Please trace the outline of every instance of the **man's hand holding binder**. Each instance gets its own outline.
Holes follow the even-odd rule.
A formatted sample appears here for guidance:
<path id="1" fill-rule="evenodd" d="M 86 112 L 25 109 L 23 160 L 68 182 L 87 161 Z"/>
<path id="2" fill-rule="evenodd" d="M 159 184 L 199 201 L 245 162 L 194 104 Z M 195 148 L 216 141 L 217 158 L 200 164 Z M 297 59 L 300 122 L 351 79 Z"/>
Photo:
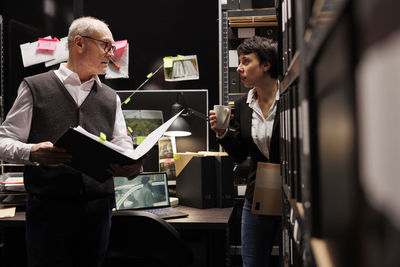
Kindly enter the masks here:
<path id="1" fill-rule="evenodd" d="M 43 164 L 43 165 L 58 164 L 62 163 L 67 164 L 71 163 L 72 159 L 72 155 L 65 149 L 61 147 L 54 146 L 51 142 L 47 141 L 36 144 L 31 148 L 30 157 L 30 161 L 34 164 L 38 165 Z M 122 165 L 115 163 L 110 164 L 107 170 L 112 176 L 117 176 L 126 177 L 130 180 L 133 179 L 140 174 L 143 170 L 143 164 L 145 159 L 149 156 L 146 154 L 141 158 L 136 161 L 132 164 L 126 165 Z"/>
<path id="2" fill-rule="evenodd" d="M 148 156 L 148 154 L 147 154 L 141 158 L 134 163 L 135 164 L 127 165 L 123 165 L 112 163 L 107 170 L 109 172 L 114 176 L 126 177 L 130 180 L 134 179 L 137 176 L 142 172 L 143 172 L 143 165 L 144 161 Z"/>
<path id="3" fill-rule="evenodd" d="M 181 113 L 181 111 L 147 136 L 143 142 L 134 150 L 125 151 L 116 145 L 108 141 L 102 140 L 100 141 L 98 136 L 93 135 L 85 130 L 80 126 L 68 129 L 65 134 L 56 141 L 55 146 L 63 148 L 72 155 L 72 161 L 68 165 L 77 170 L 102 182 L 106 181 L 113 176 L 120 176 L 132 179 L 138 175 L 141 171 L 143 162 L 146 157 L 149 150 L 157 143 L 159 138 L 163 135 L 173 122 Z"/>
<path id="4" fill-rule="evenodd" d="M 72 159 L 72 154 L 68 153 L 66 149 L 59 147 L 54 146 L 51 142 L 47 141 L 48 142 L 43 142 L 35 144 L 31 147 L 29 159 L 32 163 L 37 165 L 40 164 L 53 164 L 66 163 L 70 163 Z"/>

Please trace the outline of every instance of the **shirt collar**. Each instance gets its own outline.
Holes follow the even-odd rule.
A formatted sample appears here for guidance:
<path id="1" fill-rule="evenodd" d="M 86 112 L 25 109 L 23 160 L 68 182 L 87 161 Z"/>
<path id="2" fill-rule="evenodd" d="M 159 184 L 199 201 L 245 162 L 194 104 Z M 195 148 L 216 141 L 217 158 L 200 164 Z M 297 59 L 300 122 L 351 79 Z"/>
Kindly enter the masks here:
<path id="1" fill-rule="evenodd" d="M 256 90 L 257 89 L 253 88 L 249 91 L 247 98 L 247 101 L 246 101 L 250 106 L 254 104 L 256 101 L 256 96 L 255 98 Z M 278 100 L 279 100 L 280 95 L 279 90 L 277 90 L 274 103 L 271 105 L 275 105 L 273 104 Z"/>
<path id="2" fill-rule="evenodd" d="M 257 89 L 253 88 L 250 90 L 249 91 L 247 98 L 247 103 L 250 104 L 254 103 L 256 100 L 255 96 L 256 90 Z"/>
<path id="3" fill-rule="evenodd" d="M 87 81 L 82 84 L 78 75 L 78 74 L 72 71 L 66 67 L 66 63 L 62 63 L 59 68 L 58 71 L 60 75 L 61 81 L 62 79 L 63 84 L 69 84 L 77 86 L 78 85 L 83 87 L 82 88 L 82 89 L 90 91 L 91 89 L 94 81 L 95 81 L 98 87 L 102 87 L 102 84 L 98 76 L 99 75 L 93 75 L 91 79 Z M 90 86 L 83 86 L 84 85 L 89 85 L 90 83 Z"/>

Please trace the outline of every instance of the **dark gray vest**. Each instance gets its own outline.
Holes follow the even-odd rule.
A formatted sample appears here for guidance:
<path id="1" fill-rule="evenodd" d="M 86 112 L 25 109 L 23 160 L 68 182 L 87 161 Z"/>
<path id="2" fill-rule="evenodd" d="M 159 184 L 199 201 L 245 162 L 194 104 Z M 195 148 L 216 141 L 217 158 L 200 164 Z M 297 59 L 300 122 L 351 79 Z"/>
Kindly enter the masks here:
<path id="1" fill-rule="evenodd" d="M 102 88 L 97 87 L 95 82 L 90 93 L 80 107 L 79 107 L 53 71 L 25 78 L 25 80 L 32 94 L 33 102 L 33 108 L 32 121 L 28 143 L 37 143 L 47 141 L 55 142 L 69 127 L 75 127 L 79 125 L 92 134 L 99 135 L 101 131 L 108 137 L 112 136 L 115 122 L 116 100 L 116 94 L 114 90 L 103 84 Z M 75 197 L 99 198 L 113 193 L 113 181 L 111 179 L 103 183 L 99 183 L 92 178 L 81 173 L 63 164 L 57 164 L 55 165 L 25 166 L 24 181 L 26 189 L 29 193 L 37 194 L 48 197 L 68 198 Z"/>

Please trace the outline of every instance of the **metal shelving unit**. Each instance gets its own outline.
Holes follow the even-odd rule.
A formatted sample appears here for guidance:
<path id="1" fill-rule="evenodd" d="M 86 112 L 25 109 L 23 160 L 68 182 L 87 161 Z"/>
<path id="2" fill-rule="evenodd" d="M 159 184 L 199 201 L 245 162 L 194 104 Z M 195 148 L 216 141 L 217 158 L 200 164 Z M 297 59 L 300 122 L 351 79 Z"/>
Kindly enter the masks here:
<path id="1" fill-rule="evenodd" d="M 3 17 L 4 16 L 0 15 L 0 125 L 3 121 L 4 119 L 4 102 L 3 98 L 4 92 L 4 44 L 3 29 L 4 25 L 3 21 Z M 0 161 L 1 169 L 1 174 L 5 173 L 4 172 L 4 168 L 3 161 Z"/>
<path id="2" fill-rule="evenodd" d="M 3 98 L 5 90 L 4 79 L 4 33 L 4 19 L 3 15 L 0 14 L 0 124 L 4 121 L 5 117 L 4 110 L 4 98 Z M 23 166 L 22 164 L 4 163 L 6 162 L 0 161 L 0 175 L 4 174 L 5 172 L 5 167 L 16 167 Z"/>
<path id="3" fill-rule="evenodd" d="M 282 32 L 281 46 L 284 63 L 282 68 L 281 91 L 281 134 L 283 158 L 281 164 L 284 217 L 283 227 L 284 253 L 284 266 L 358 266 L 364 259 L 358 254 L 361 248 L 366 240 L 360 237 L 369 234 L 360 230 L 359 216 L 366 210 L 359 183 L 358 164 L 358 138 L 356 100 L 355 93 L 356 84 L 354 79 L 358 56 L 360 52 L 356 50 L 358 44 L 357 31 L 358 21 L 353 18 L 358 13 L 351 1 L 342 0 L 320 1 L 298 1 L 282 0 L 276 2 Z M 290 45 L 288 35 L 290 25 L 296 25 L 291 34 L 296 41 L 296 49 L 292 57 L 288 57 Z M 287 16 L 281 13 L 287 12 L 289 3 L 295 8 L 294 24 L 287 20 Z M 339 127 L 347 128 L 346 135 L 338 135 Z M 373 237 L 380 235 L 374 232 Z M 328 125 L 335 125 L 332 129 Z"/>
<path id="4" fill-rule="evenodd" d="M 0 124 L 3 122 L 4 118 L 4 102 L 3 98 L 4 92 L 4 41 L 3 32 L 4 28 L 3 17 L 4 16 L 0 15 Z"/>
<path id="5" fill-rule="evenodd" d="M 228 10 L 227 6 L 223 6 L 221 14 L 221 57 L 222 81 L 220 90 L 221 92 L 221 101 L 223 105 L 233 104 L 233 101 L 247 93 L 248 89 L 242 86 L 238 75 L 236 75 L 236 67 L 231 64 L 236 59 L 230 58 L 230 51 L 235 51 L 237 47 L 244 38 L 239 36 L 238 35 L 239 28 L 253 28 L 256 35 L 262 36 L 277 40 L 277 21 L 275 8 L 268 8 L 239 10 Z M 231 57 L 235 54 L 236 53 L 231 53 Z"/>

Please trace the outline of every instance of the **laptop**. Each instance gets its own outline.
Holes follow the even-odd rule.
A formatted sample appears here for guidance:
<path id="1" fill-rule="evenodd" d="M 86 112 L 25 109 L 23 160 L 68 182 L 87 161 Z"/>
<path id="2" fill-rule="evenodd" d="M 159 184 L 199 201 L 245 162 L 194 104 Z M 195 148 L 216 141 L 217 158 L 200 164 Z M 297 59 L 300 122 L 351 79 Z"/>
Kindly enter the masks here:
<path id="1" fill-rule="evenodd" d="M 165 172 L 149 172 L 145 173 L 142 173 L 130 181 L 124 177 L 114 177 L 116 210 L 140 210 L 152 213 L 159 216 L 164 219 L 187 217 L 187 214 L 171 207 L 168 189 L 167 176 Z"/>

